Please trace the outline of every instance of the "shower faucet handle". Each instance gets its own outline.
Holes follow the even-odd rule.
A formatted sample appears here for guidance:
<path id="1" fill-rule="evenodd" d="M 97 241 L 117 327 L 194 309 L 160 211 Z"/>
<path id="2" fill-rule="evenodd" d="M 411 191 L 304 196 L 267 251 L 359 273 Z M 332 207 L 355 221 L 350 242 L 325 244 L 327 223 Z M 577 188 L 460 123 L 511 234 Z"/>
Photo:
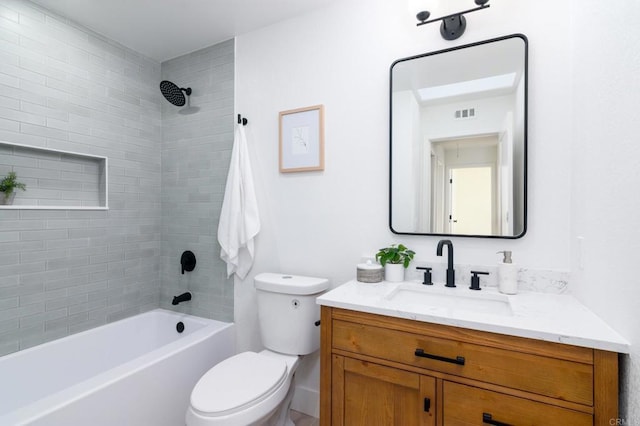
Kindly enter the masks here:
<path id="1" fill-rule="evenodd" d="M 194 270 L 196 265 L 196 258 L 193 252 L 187 250 L 183 252 L 180 260 L 181 266 L 181 273 L 184 275 L 185 271 L 189 272 Z"/>

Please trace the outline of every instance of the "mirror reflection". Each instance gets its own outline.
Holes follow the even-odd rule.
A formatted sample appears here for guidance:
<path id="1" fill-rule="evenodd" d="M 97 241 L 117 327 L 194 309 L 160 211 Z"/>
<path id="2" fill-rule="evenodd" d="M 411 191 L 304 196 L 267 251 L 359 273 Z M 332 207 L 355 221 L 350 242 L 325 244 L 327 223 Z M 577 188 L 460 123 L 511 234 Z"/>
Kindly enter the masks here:
<path id="1" fill-rule="evenodd" d="M 398 60 L 391 66 L 391 138 L 390 227 L 393 232 L 403 234 L 448 235 L 520 238 L 526 231 L 527 71 L 527 39 L 521 35 L 514 35 Z"/>

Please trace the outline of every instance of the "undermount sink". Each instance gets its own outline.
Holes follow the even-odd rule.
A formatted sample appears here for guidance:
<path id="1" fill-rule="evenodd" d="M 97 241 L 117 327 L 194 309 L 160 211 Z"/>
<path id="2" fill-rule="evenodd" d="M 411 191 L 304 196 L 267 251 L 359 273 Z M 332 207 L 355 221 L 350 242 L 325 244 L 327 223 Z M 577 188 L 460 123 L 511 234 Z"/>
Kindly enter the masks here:
<path id="1" fill-rule="evenodd" d="M 411 307 L 417 307 L 428 310 L 436 311 L 445 309 L 451 311 L 466 311 L 511 316 L 512 312 L 508 297 L 501 294 L 470 290 L 461 288 L 452 289 L 429 287 L 418 284 L 401 284 L 383 298 L 400 308 L 404 306 Z"/>

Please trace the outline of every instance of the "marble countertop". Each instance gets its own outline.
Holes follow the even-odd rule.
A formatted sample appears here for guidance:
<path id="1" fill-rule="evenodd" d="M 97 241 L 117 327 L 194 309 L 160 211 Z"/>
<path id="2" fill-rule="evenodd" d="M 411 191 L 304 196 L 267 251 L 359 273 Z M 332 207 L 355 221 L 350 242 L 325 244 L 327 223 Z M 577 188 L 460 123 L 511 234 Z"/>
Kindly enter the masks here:
<path id="1" fill-rule="evenodd" d="M 495 287 L 483 287 L 481 291 L 472 291 L 466 287 L 447 288 L 440 284 L 426 286 L 414 281 L 399 283 L 384 282 L 378 283 L 362 283 L 352 280 L 318 297 L 316 302 L 321 305 L 414 320 L 566 344 L 629 354 L 629 343 L 601 319 L 571 295 L 527 292 L 507 296 L 499 293 Z M 444 302 L 425 303 L 422 298 L 432 296 L 434 300 L 440 299 Z M 502 309 L 481 309 L 485 305 L 494 305 Z M 402 289 L 407 297 L 394 297 Z M 475 306 L 475 300 L 481 301 Z"/>

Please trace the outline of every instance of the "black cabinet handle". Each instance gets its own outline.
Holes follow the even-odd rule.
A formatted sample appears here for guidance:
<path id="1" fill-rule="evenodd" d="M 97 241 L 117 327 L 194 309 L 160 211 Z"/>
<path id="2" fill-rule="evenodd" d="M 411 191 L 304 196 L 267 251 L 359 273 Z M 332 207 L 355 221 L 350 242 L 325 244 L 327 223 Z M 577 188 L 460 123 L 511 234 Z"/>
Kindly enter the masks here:
<path id="1" fill-rule="evenodd" d="M 431 407 L 431 403 L 430 398 L 424 398 L 424 402 L 423 411 L 425 412 L 429 412 Z"/>
<path id="2" fill-rule="evenodd" d="M 465 358 L 461 356 L 457 356 L 455 359 L 431 354 L 425 353 L 423 349 L 415 349 L 415 356 L 432 359 L 436 360 L 455 364 L 460 365 L 465 365 Z"/>
<path id="3" fill-rule="evenodd" d="M 488 413 L 483 413 L 482 417 L 482 421 L 483 423 L 492 425 L 497 426 L 512 426 L 507 423 L 502 422 L 495 420 L 492 419 L 492 415 Z"/>

